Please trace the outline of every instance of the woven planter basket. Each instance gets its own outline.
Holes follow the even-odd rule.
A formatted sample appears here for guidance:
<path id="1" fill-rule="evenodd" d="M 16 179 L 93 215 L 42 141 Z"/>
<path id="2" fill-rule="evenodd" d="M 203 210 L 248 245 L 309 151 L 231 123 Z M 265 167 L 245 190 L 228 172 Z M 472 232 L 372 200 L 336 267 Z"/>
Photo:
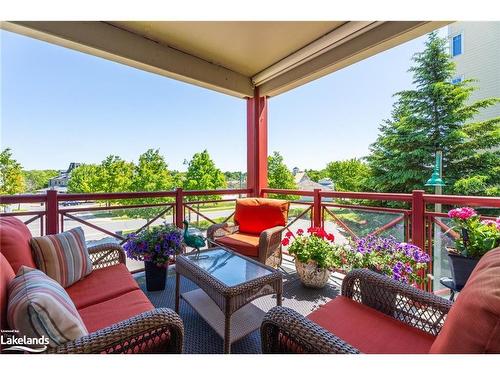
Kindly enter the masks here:
<path id="1" fill-rule="evenodd" d="M 316 288 L 323 288 L 327 284 L 331 271 L 328 269 L 318 268 L 316 261 L 310 260 L 306 263 L 300 262 L 296 257 L 295 264 L 297 272 L 303 284 L 309 287 Z"/>

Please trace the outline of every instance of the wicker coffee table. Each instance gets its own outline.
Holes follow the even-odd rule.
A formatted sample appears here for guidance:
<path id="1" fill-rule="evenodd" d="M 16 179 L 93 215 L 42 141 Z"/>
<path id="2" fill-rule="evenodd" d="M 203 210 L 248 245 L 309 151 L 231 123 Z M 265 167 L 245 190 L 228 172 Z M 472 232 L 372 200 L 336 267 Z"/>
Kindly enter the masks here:
<path id="1" fill-rule="evenodd" d="M 277 306 L 281 306 L 282 292 L 282 277 L 281 272 L 228 249 L 217 247 L 195 253 L 179 255 L 176 259 L 176 300 L 175 311 L 179 312 L 180 297 L 190 304 L 224 340 L 224 353 L 230 353 L 231 343 L 236 341 L 259 328 L 265 312 L 249 302 L 255 299 L 270 294 L 276 294 Z M 200 288 L 180 295 L 180 275 L 193 281 Z"/>

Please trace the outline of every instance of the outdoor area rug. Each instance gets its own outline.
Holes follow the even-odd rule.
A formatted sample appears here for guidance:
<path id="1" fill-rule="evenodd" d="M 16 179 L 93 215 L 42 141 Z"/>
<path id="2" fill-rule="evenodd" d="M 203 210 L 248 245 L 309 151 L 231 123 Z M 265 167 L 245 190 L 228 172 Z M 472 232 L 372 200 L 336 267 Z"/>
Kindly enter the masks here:
<path id="1" fill-rule="evenodd" d="M 282 305 L 291 308 L 304 316 L 335 297 L 340 293 L 339 280 L 332 277 L 328 285 L 321 289 L 313 289 L 303 286 L 295 272 L 294 263 L 283 261 L 283 298 Z M 185 330 L 184 345 L 184 352 L 192 354 L 217 354 L 223 352 L 223 340 L 203 319 L 190 305 L 181 299 L 180 306 L 180 315 L 183 321 Z M 165 291 L 151 292 L 146 291 L 144 272 L 136 274 L 136 279 L 142 289 L 151 301 L 155 307 L 166 307 L 174 309 L 175 305 L 175 269 L 171 267 L 168 273 Z M 261 354 L 260 332 L 257 330 L 237 341 L 232 344 L 231 353 Z M 268 295 L 251 302 L 266 312 L 276 304 L 276 295 Z M 188 279 L 181 277 L 181 293 L 197 289 L 196 285 Z"/>

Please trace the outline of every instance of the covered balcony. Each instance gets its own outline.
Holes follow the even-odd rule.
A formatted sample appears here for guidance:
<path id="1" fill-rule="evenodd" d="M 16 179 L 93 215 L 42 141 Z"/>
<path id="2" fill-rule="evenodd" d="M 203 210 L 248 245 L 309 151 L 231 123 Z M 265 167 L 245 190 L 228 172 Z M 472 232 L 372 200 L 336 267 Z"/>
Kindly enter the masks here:
<path id="1" fill-rule="evenodd" d="M 129 235 L 166 222 L 181 229 L 185 220 L 205 234 L 209 224 L 234 223 L 235 202 L 242 197 L 271 198 L 284 195 L 290 202 L 289 216 L 280 235 L 311 227 L 322 228 L 334 234 L 338 243 L 345 243 L 367 236 L 393 236 L 399 241 L 413 244 L 423 250 L 431 259 L 425 281 L 417 285 L 419 294 L 424 291 L 444 302 L 451 292 L 439 280 L 450 275 L 446 249 L 459 234 L 452 230 L 446 210 L 466 205 L 483 211 L 482 219 L 494 219 L 500 207 L 500 197 L 437 195 L 418 190 L 406 193 L 372 192 L 352 192 L 272 189 L 268 187 L 268 129 L 274 126 L 268 120 L 269 99 L 441 27 L 450 22 L 403 21 L 267 22 L 67 22 L 17 21 L 1 23 L 3 29 L 104 58 L 139 69 L 196 85 L 246 101 L 246 131 L 247 187 L 240 189 L 195 191 L 178 188 L 172 191 L 77 194 L 49 190 L 44 194 L 0 196 L 1 205 L 23 205 L 26 211 L 2 212 L 0 217 L 18 217 L 28 226 L 33 236 L 53 235 L 81 226 L 89 246 L 111 243 L 121 245 L 125 244 Z M 283 278 L 282 305 L 292 309 L 302 316 L 307 316 L 342 294 L 343 272 L 333 272 L 326 287 L 321 289 L 306 288 L 300 282 L 293 263 L 295 258 L 283 247 L 283 260 L 278 269 Z M 179 315 L 184 325 L 183 353 L 221 353 L 227 349 L 223 343 L 224 329 L 207 323 L 208 317 L 198 313 L 192 304 L 181 303 Z M 169 268 L 165 290 L 161 292 L 147 291 L 143 263 L 127 259 L 127 266 L 154 307 L 174 309 L 176 293 L 175 260 Z M 237 333 L 230 349 L 231 353 L 262 353 L 261 330 L 236 326 Z M 149 210 L 152 214 L 126 222 L 103 220 L 101 213 Z M 259 319 L 277 303 L 276 293 L 253 300 L 252 305 Z M 437 314 L 426 318 L 433 327 L 425 332 L 437 335 L 445 315 Z M 193 279 L 184 279 L 179 292 L 187 293 L 198 289 Z M 418 300 L 407 310 L 413 312 L 426 306 Z M 407 318 L 388 312 L 404 322 Z"/>

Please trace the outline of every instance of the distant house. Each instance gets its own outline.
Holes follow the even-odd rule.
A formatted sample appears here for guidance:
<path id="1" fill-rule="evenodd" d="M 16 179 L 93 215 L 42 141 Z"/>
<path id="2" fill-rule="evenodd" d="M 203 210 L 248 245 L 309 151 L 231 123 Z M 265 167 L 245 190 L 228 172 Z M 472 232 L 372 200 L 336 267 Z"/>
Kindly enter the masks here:
<path id="1" fill-rule="evenodd" d="M 69 179 L 71 175 L 72 170 L 76 168 L 81 165 L 81 163 L 71 162 L 67 170 L 63 170 L 59 171 L 59 175 L 49 180 L 49 185 L 48 189 L 53 190 L 57 190 L 61 192 L 66 192 Z"/>
<path id="2" fill-rule="evenodd" d="M 292 171 L 298 190 L 306 190 L 310 191 L 315 189 L 319 189 L 323 191 L 330 191 L 334 190 L 334 185 L 332 181 L 328 178 L 324 178 L 317 182 L 311 180 L 305 171 L 301 171 L 296 166 Z M 311 197 L 302 197 L 301 200 L 311 200 Z"/>

